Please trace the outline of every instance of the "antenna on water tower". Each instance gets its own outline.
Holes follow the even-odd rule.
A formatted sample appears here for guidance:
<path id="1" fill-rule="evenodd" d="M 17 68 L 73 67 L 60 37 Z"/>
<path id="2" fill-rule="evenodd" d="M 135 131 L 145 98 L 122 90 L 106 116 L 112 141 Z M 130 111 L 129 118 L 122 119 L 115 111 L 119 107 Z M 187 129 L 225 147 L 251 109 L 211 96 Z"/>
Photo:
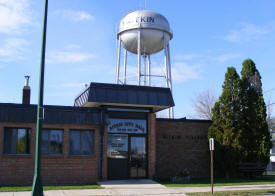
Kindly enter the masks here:
<path id="1" fill-rule="evenodd" d="M 144 10 L 146 10 L 146 0 L 144 0 Z"/>
<path id="2" fill-rule="evenodd" d="M 173 37 L 169 24 L 166 18 L 162 15 L 158 13 L 148 10 L 144 10 L 133 11 L 128 14 L 120 21 L 119 28 L 117 33 L 118 47 L 117 55 L 116 76 L 115 83 L 120 84 L 118 83 L 126 84 L 127 66 L 127 56 L 129 52 L 137 55 L 137 84 L 141 86 L 141 79 L 143 79 L 143 86 L 151 86 L 151 77 L 154 76 L 160 77 L 164 77 L 166 82 L 166 87 L 172 91 L 172 76 L 171 72 L 170 51 L 169 42 Z M 163 76 L 151 75 L 151 55 L 159 52 L 164 50 L 164 63 L 165 75 Z M 124 48 L 123 71 L 123 78 L 121 81 L 120 76 L 121 52 L 121 44 Z M 172 106 L 169 110 L 169 118 L 173 118 L 174 114 Z M 144 2 L 144 6 L 146 9 L 146 0 Z"/>

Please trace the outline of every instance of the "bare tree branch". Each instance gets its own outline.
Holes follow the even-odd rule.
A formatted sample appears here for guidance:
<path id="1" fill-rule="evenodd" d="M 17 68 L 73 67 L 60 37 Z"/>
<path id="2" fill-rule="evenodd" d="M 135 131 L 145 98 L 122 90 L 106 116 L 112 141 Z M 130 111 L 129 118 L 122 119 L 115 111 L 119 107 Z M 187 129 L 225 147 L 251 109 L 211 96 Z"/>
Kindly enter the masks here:
<path id="1" fill-rule="evenodd" d="M 212 117 L 212 109 L 214 105 L 217 100 L 217 98 L 213 90 L 207 90 L 196 94 L 196 96 L 194 100 L 192 101 L 193 103 L 193 107 L 196 112 L 197 116 L 200 118 L 205 119 L 209 119 L 209 121 Z"/>
<path id="2" fill-rule="evenodd" d="M 269 99 L 268 99 L 266 104 L 267 118 L 267 122 L 270 130 L 271 126 L 272 128 L 273 126 L 274 121 L 272 120 L 273 110 L 273 106 L 271 106 L 275 103 L 272 103 L 271 98 L 270 96 Z"/>

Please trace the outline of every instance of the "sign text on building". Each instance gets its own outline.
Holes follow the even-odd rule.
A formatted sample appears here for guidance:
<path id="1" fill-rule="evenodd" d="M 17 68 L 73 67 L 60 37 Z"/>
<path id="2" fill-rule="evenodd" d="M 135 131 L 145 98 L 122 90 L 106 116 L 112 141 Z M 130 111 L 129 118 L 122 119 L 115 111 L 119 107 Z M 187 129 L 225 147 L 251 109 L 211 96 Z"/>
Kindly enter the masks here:
<path id="1" fill-rule="evenodd" d="M 146 120 L 128 119 L 111 119 L 113 118 L 109 119 L 108 132 L 111 133 L 128 133 L 143 134 L 147 133 L 147 131 Z"/>

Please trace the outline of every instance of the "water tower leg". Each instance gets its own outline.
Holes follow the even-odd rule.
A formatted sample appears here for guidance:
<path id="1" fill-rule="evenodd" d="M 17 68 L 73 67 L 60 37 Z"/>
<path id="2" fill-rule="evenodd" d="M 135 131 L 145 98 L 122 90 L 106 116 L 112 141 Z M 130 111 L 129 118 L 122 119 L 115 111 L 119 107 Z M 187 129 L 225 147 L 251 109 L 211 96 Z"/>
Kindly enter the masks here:
<path id="1" fill-rule="evenodd" d="M 151 64 L 150 55 L 148 55 L 148 61 L 147 70 L 148 68 L 147 72 L 148 76 L 147 75 L 148 82 L 148 86 L 151 86 Z"/>
<path id="2" fill-rule="evenodd" d="M 143 62 L 144 66 L 144 72 L 143 70 L 144 74 L 143 77 L 144 75 L 144 86 L 146 86 L 146 55 L 143 55 L 143 59 L 144 63 Z"/>
<path id="3" fill-rule="evenodd" d="M 170 89 L 172 94 L 173 94 L 172 91 L 172 75 L 171 66 L 170 51 L 170 47 L 168 42 L 167 46 L 168 58 L 168 65 L 169 77 Z M 174 118 L 174 108 L 172 107 L 170 108 L 169 108 L 171 116 L 170 118 Z"/>
<path id="4" fill-rule="evenodd" d="M 167 54 L 168 58 L 168 71 L 169 81 L 169 85 L 172 93 L 172 77 L 171 68 L 170 53 L 170 47 L 168 42 L 167 46 L 167 50 L 168 56 Z"/>
<path id="5" fill-rule="evenodd" d="M 168 66 L 168 62 L 167 51 L 166 42 L 164 38 L 163 37 L 164 45 L 164 60 L 165 72 L 166 86 L 168 89 L 169 87 L 169 81 Z"/>
<path id="6" fill-rule="evenodd" d="M 140 83 L 141 69 L 140 61 L 141 59 L 141 31 L 139 28 L 138 33 L 138 41 L 137 39 L 138 44 L 137 51 L 138 49 L 137 53 L 138 51 L 138 84 L 140 87 Z"/>
<path id="7" fill-rule="evenodd" d="M 169 77 L 169 69 L 168 65 L 169 67 L 168 54 L 167 45 L 166 40 L 164 34 L 163 36 L 164 47 L 164 51 L 165 67 L 165 71 L 166 87 L 169 88 L 170 88 Z M 171 117 L 171 111 L 169 107 L 168 111 L 168 115 L 170 119 Z"/>
<path id="8" fill-rule="evenodd" d="M 116 84 L 119 84 L 119 79 L 120 65 L 120 60 L 121 46 L 121 38 L 119 35 L 118 46 L 117 60 L 116 71 L 116 82 L 115 80 Z"/>
<path id="9" fill-rule="evenodd" d="M 126 71 L 127 67 L 126 69 L 127 63 L 127 51 L 125 48 L 124 53 L 124 74 L 123 83 L 126 84 Z"/>

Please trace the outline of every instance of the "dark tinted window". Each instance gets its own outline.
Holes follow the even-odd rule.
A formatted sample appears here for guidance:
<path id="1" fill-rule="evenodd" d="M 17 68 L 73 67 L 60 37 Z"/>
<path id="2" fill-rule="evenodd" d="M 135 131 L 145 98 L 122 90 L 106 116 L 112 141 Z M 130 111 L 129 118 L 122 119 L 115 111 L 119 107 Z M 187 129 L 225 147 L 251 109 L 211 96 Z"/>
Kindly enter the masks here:
<path id="1" fill-rule="evenodd" d="M 42 154 L 45 155 L 58 155 L 63 153 L 63 130 L 48 129 L 42 131 Z"/>
<path id="2" fill-rule="evenodd" d="M 82 130 L 71 130 L 70 133 L 70 154 L 73 155 L 92 155 L 94 152 L 94 131 Z"/>
<path id="3" fill-rule="evenodd" d="M 30 129 L 22 128 L 5 128 L 4 133 L 4 153 L 7 154 L 29 154 L 30 152 L 30 144 L 31 136 Z"/>

